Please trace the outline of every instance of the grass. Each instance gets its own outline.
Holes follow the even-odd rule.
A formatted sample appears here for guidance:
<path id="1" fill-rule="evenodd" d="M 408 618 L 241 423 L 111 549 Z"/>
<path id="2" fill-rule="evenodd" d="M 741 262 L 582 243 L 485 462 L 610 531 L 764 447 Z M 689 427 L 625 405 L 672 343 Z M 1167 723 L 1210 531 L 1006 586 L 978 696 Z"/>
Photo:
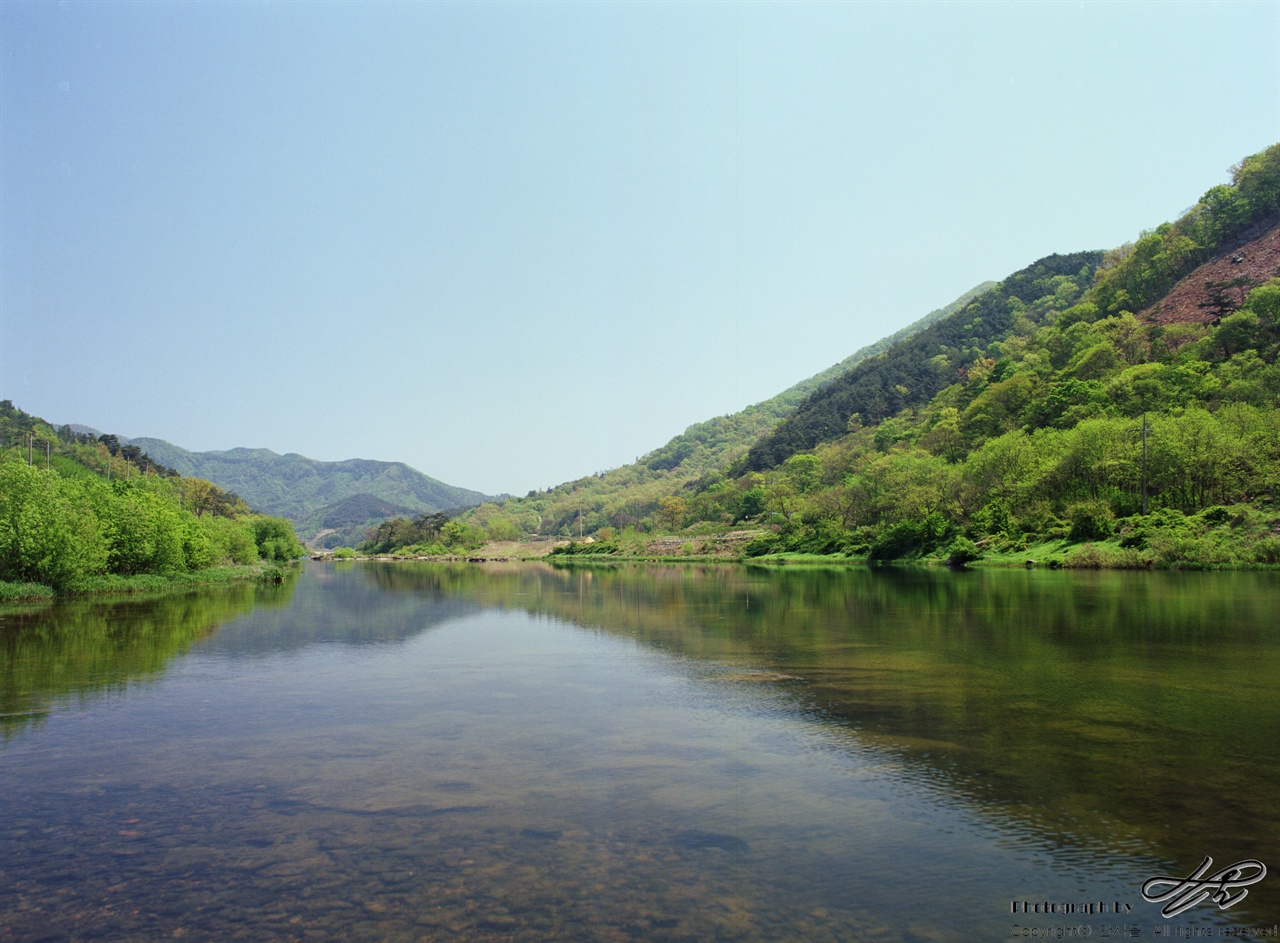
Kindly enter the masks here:
<path id="1" fill-rule="evenodd" d="M 1064 539 L 1054 539 L 1031 544 L 1024 549 L 1013 549 L 1002 551 L 986 550 L 980 559 L 969 565 L 979 567 L 988 566 L 999 567 L 1025 566 L 1030 563 L 1036 566 L 1064 566 L 1070 551 L 1075 547 Z"/>
<path id="2" fill-rule="evenodd" d="M 789 551 L 746 558 L 744 559 L 752 564 L 775 565 L 822 565 L 829 566 L 836 564 L 861 565 L 867 562 L 866 557 L 852 557 L 840 554 L 821 554 Z"/>
<path id="3" fill-rule="evenodd" d="M 216 567 L 195 571 L 167 575 L 147 574 L 130 576 L 102 575 L 78 582 L 60 593 L 48 586 L 36 583 L 17 583 L 0 581 L 0 602 L 17 602 L 34 601 L 64 597 L 75 597 L 95 595 L 152 593 L 197 586 L 222 584 L 260 579 L 272 579 L 283 572 L 279 566 L 264 561 L 248 565 Z"/>
<path id="4" fill-rule="evenodd" d="M 0 602 L 34 601 L 54 598 L 56 594 L 52 588 L 42 584 L 30 582 L 12 582 L 0 581 Z"/>

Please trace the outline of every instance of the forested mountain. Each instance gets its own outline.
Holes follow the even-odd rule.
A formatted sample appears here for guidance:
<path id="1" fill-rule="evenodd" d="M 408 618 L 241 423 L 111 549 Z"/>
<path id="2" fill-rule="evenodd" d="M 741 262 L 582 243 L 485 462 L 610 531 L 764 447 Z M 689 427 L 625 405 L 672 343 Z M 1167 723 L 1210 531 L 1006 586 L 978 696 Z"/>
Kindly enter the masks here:
<path id="1" fill-rule="evenodd" d="M 773 428 L 777 422 L 790 414 L 811 394 L 850 371 L 858 365 L 887 351 L 900 341 L 912 337 L 951 315 L 997 285 L 989 281 L 977 286 L 942 308 L 935 310 L 895 333 L 861 349 L 838 363 L 770 398 L 736 413 L 695 424 L 660 448 L 640 458 L 637 462 L 654 471 L 684 469 L 701 474 L 709 469 L 725 467 L 736 454 Z"/>
<path id="2" fill-rule="evenodd" d="M 1006 278 L 998 286 L 805 395 L 736 462 L 708 462 L 678 482 L 672 473 L 701 453 L 703 424 L 632 466 L 499 506 L 485 505 L 465 517 L 476 526 L 566 536 L 596 532 L 606 549 L 627 543 L 624 529 L 702 536 L 745 524 L 764 531 L 749 553 L 798 550 L 891 559 L 931 553 L 1021 552 L 1046 541 L 1105 548 L 1086 552 L 1101 562 L 1122 565 L 1212 565 L 1280 562 L 1280 364 L 1280 144 L 1232 167 L 1231 183 L 1213 187 L 1186 213 L 1113 250 L 1049 256 Z"/>
<path id="3" fill-rule="evenodd" d="M 465 515 L 466 520 L 495 534 L 514 536 L 524 533 L 569 535 L 583 529 L 590 533 L 602 526 L 628 526 L 639 522 L 662 498 L 677 495 L 705 476 L 721 473 L 733 460 L 742 456 L 750 445 L 798 407 L 808 395 L 865 360 L 882 353 L 898 342 L 949 316 L 996 284 L 984 281 L 941 309 L 937 309 L 888 337 L 862 348 L 838 363 L 771 398 L 735 413 L 694 424 L 659 448 L 639 458 L 635 463 L 506 501 L 500 509 L 489 503 Z"/>
<path id="4" fill-rule="evenodd" d="M 371 528 L 389 519 L 417 516 L 426 513 L 441 513 L 425 511 L 421 508 L 395 503 L 367 493 L 359 493 L 318 508 L 296 526 L 312 546 L 327 548 L 356 545 L 362 542 Z"/>
<path id="5" fill-rule="evenodd" d="M 494 497 L 443 483 L 402 463 L 355 459 L 327 463 L 291 453 L 284 456 L 267 449 L 238 448 L 226 451 L 192 452 L 159 439 L 136 438 L 129 441 L 181 474 L 201 477 L 241 495 L 253 507 L 294 521 L 305 540 L 325 530 L 338 530 L 348 543 L 360 540 L 366 527 L 393 514 L 450 510 L 491 501 Z M 366 510 L 371 516 L 356 520 Z"/>
<path id="6" fill-rule="evenodd" d="M 982 358 L 990 345 L 1007 337 L 1014 329 L 1016 316 L 1036 318 L 1035 306 L 1050 303 L 1064 309 L 1090 286 L 1102 255 L 1101 251 L 1049 256 L 1014 274 L 958 311 L 891 347 L 874 359 L 865 360 L 816 392 L 748 452 L 746 468 L 757 471 L 777 465 L 792 454 L 838 438 L 850 431 L 849 423 L 875 425 L 906 408 L 924 405 L 943 389 L 967 375 L 968 365 Z"/>

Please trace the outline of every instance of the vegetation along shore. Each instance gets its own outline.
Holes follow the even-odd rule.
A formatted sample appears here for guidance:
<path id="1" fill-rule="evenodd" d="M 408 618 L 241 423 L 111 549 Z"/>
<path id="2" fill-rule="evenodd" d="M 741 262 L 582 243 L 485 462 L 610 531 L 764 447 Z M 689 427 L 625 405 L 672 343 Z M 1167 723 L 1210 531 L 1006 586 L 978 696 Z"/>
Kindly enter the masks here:
<path id="1" fill-rule="evenodd" d="M 55 427 L 5 402 L 0 402 L 0 572 L 0 601 L 105 593 L 153 591 L 172 587 L 258 578 L 276 579 L 279 564 L 302 557 L 304 551 L 289 520 L 255 514 L 236 496 L 207 481 L 179 476 L 135 447 L 121 446 L 115 436 L 94 437 Z"/>

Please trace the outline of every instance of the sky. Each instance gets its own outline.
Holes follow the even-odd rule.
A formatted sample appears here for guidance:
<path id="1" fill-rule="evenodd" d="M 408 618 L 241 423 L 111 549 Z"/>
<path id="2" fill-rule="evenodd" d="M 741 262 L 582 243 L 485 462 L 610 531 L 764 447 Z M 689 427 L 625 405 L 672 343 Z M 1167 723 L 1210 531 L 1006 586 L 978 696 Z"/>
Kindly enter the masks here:
<path id="1" fill-rule="evenodd" d="M 405 462 L 452 485 L 516 495 L 631 462 L 691 425 L 768 398 L 991 279 L 999 279 L 1050 253 L 1115 247 L 1180 214 L 1242 158 L 1280 141 L 1280 3 L 144 3 L 5 3 L 0 12 L 0 397 L 50 421 L 164 439 L 191 450 L 263 447 L 329 461 L 356 457 Z"/>

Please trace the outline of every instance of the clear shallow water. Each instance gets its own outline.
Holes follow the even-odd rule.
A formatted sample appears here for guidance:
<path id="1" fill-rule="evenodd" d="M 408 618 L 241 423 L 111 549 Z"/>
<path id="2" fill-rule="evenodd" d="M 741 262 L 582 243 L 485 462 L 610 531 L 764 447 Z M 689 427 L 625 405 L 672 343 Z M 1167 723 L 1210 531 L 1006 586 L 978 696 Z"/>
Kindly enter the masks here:
<path id="1" fill-rule="evenodd" d="M 658 567 L 556 570 L 540 565 L 313 565 L 283 589 L 241 587 L 144 603 L 80 604 L 4 612 L 0 714 L 0 939 L 489 940 L 1009 940 L 1014 927 L 1107 929 L 1271 924 L 1280 917 L 1279 873 L 1227 912 L 1208 904 L 1167 920 L 1138 891 L 1147 877 L 1186 875 L 1208 854 L 1220 865 L 1254 856 L 1279 870 L 1280 802 L 1275 759 L 1280 736 L 1280 580 L 1269 574 L 1067 574 Z M 1131 914 L 1068 918 L 1010 915 L 1010 901 L 1129 902 Z"/>

